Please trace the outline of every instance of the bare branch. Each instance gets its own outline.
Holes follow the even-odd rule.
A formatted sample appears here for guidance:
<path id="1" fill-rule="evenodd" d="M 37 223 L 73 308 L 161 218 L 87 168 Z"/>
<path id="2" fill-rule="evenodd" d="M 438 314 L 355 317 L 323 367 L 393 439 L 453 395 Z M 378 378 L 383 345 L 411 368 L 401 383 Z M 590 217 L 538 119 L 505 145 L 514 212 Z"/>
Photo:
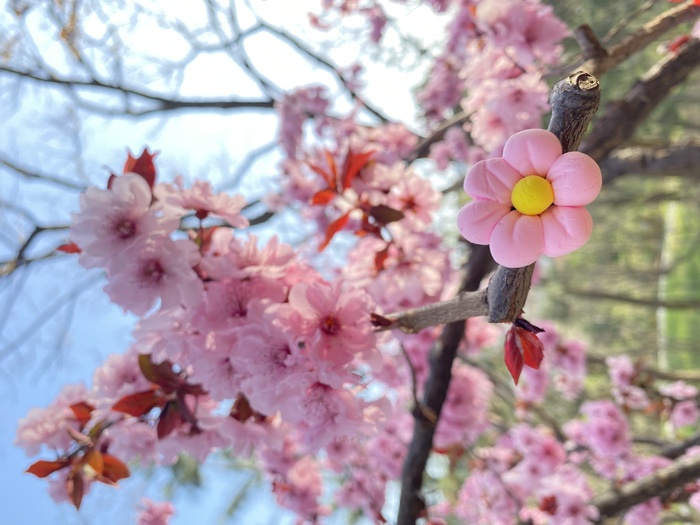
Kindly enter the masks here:
<path id="1" fill-rule="evenodd" d="M 439 124 L 437 129 L 419 143 L 410 154 L 407 160 L 411 162 L 417 159 L 427 157 L 429 153 L 431 146 L 443 139 L 447 130 L 454 126 L 460 126 L 467 122 L 471 116 L 471 113 L 461 112 Z"/>
<path id="2" fill-rule="evenodd" d="M 67 188 L 73 190 L 83 191 L 87 188 L 80 184 L 59 178 L 52 175 L 39 173 L 26 167 L 20 166 L 4 158 L 0 157 L 0 165 L 4 166 L 12 170 L 27 180 L 46 182 Z"/>
<path id="3" fill-rule="evenodd" d="M 700 15 L 700 6 L 694 4 L 693 0 L 688 0 L 682 4 L 666 11 L 626 37 L 623 41 L 612 47 L 609 51 L 602 53 L 603 48 L 587 26 L 576 31 L 576 36 L 584 51 L 584 55 L 587 60 L 579 68 L 597 77 L 601 76 L 621 63 L 642 50 L 659 38 L 665 33 L 677 27 L 681 23 L 692 20 Z"/>
<path id="4" fill-rule="evenodd" d="M 628 174 L 647 176 L 673 176 L 689 178 L 700 178 L 700 173 L 697 168 L 700 164 L 700 143 L 694 142 L 686 144 L 669 145 L 665 147 L 647 147 L 635 146 L 623 149 L 619 149 L 610 155 L 601 165 L 605 184 L 609 183 L 619 177 Z"/>
<path id="5" fill-rule="evenodd" d="M 428 327 L 466 319 L 472 317 L 488 315 L 489 311 L 486 299 L 486 290 L 470 292 L 463 292 L 453 299 L 402 312 L 389 315 L 385 318 L 392 320 L 392 324 L 380 327 L 380 331 L 398 329 L 406 333 L 416 333 Z"/>
<path id="6" fill-rule="evenodd" d="M 700 40 L 692 39 L 675 54 L 670 54 L 649 70 L 629 91 L 624 99 L 611 102 L 607 105 L 605 113 L 596 121 L 593 129 L 579 150 L 601 162 L 616 148 L 633 135 L 636 128 L 659 103 L 667 97 L 671 89 L 683 82 L 700 63 Z"/>
<path id="7" fill-rule="evenodd" d="M 565 293 L 579 297 L 600 300 L 607 300 L 621 302 L 634 305 L 653 308 L 684 309 L 695 309 L 700 307 L 700 300 L 695 299 L 675 300 L 662 300 L 654 298 L 644 298 L 621 294 L 612 293 L 599 290 L 588 290 L 571 288 L 567 288 Z"/>
<path id="8" fill-rule="evenodd" d="M 29 71 L 23 71 L 0 64 L 0 72 L 44 83 L 64 86 L 73 90 L 94 88 L 137 97 L 156 103 L 155 107 L 142 111 L 123 112 L 119 114 L 134 115 L 142 115 L 159 111 L 168 111 L 186 109 L 272 109 L 274 105 L 274 99 L 246 100 L 186 100 L 170 98 L 156 93 L 139 90 L 122 85 L 110 84 L 94 79 L 86 81 L 75 79 L 61 78 L 54 76 L 41 76 Z"/>
<path id="9" fill-rule="evenodd" d="M 334 74 L 349 93 L 352 99 L 358 101 L 368 111 L 384 123 L 390 121 L 385 115 L 371 105 L 349 86 L 347 82 L 335 65 L 328 60 L 311 51 L 307 48 L 297 39 L 289 34 L 262 21 L 258 22 L 271 33 L 277 36 L 285 41 L 300 52 L 310 58 L 322 65 Z"/>
<path id="10" fill-rule="evenodd" d="M 656 497 L 667 497 L 676 489 L 700 477 L 700 454 L 692 457 L 682 459 L 665 468 L 659 470 L 648 476 L 626 484 L 618 490 L 607 492 L 593 499 L 593 504 L 598 508 L 601 518 L 610 517 L 617 515 L 638 504 Z"/>

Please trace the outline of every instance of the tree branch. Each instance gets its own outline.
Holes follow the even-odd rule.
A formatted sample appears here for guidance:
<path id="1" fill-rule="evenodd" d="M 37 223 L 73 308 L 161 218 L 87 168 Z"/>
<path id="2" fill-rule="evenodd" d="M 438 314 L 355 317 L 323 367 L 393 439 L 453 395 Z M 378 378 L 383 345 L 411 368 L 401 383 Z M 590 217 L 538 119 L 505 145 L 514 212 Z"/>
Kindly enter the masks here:
<path id="1" fill-rule="evenodd" d="M 578 147 L 592 117 L 598 107 L 600 99 L 600 87 L 596 78 L 585 72 L 579 71 L 558 82 L 553 88 L 550 100 L 552 108 L 552 115 L 548 129 L 559 138 L 564 152 L 575 151 Z M 500 266 L 489 283 L 488 289 L 489 323 L 514 322 L 521 314 L 530 288 L 532 275 L 534 268 L 534 264 L 527 267 L 513 269 Z"/>
<path id="2" fill-rule="evenodd" d="M 72 89 L 93 88 L 134 96 L 155 102 L 156 106 L 142 112 L 135 112 L 127 113 L 135 116 L 160 111 L 167 111 L 183 109 L 272 109 L 274 105 L 274 99 L 248 100 L 181 100 L 169 98 L 159 94 L 138 90 L 124 86 L 105 83 L 93 78 L 92 80 L 86 81 L 74 79 L 59 78 L 55 76 L 41 76 L 28 71 L 22 71 L 0 64 L 0 72 L 45 83 L 59 85 Z"/>
<path id="3" fill-rule="evenodd" d="M 638 504 L 656 497 L 664 497 L 686 484 L 700 478 L 700 454 L 692 457 L 682 459 L 665 468 L 661 469 L 650 475 L 635 481 L 626 484 L 618 490 L 607 492 L 593 499 L 593 505 L 597 507 L 601 518 L 615 516 Z"/>
<path id="4" fill-rule="evenodd" d="M 424 158 L 428 156 L 431 146 L 444 138 L 444 136 L 448 129 L 454 126 L 461 126 L 471 118 L 471 113 L 467 113 L 463 111 L 440 123 L 438 127 L 427 137 L 420 141 L 418 145 L 414 149 L 406 160 L 410 163 L 420 158 Z"/>
<path id="5" fill-rule="evenodd" d="M 658 104 L 667 97 L 671 89 L 683 82 L 700 63 L 700 40 L 692 39 L 675 54 L 669 54 L 646 73 L 629 91 L 624 99 L 611 102 L 607 106 L 604 115 L 597 119 L 593 129 L 579 150 L 601 162 L 616 148 L 631 136 L 637 127 Z"/>
<path id="6" fill-rule="evenodd" d="M 423 404 L 414 408 L 414 433 L 403 468 L 401 496 L 397 524 L 402 525 L 413 525 L 426 508 L 421 493 L 423 474 L 432 446 L 433 438 L 449 386 L 454 358 L 465 331 L 465 323 L 460 320 L 447 324 L 431 352 L 429 377 L 426 383 Z M 587 73 L 577 72 L 557 83 L 553 89 L 551 99 L 553 113 L 549 128 L 560 139 L 564 151 L 571 151 L 577 147 L 590 119 L 598 106 L 600 94 L 598 81 Z M 520 315 L 529 290 L 534 265 L 525 268 L 513 269 L 499 267 L 489 284 L 487 294 L 489 318 L 491 322 L 512 322 Z M 468 265 L 466 277 L 462 284 L 458 298 L 449 302 L 449 311 L 457 310 L 486 312 L 483 303 L 483 292 L 461 295 L 465 292 L 476 292 L 484 276 L 490 271 L 494 264 L 488 246 L 474 246 Z M 405 316 L 415 326 L 419 326 L 417 318 L 428 320 L 434 317 L 435 304 L 429 307 L 412 311 Z"/>
<path id="7" fill-rule="evenodd" d="M 443 405 L 446 398 L 451 377 L 452 367 L 459 344 L 465 334 L 465 324 L 462 320 L 447 324 L 438 340 L 431 351 L 429 376 L 426 382 L 423 403 L 413 409 L 414 421 L 414 429 L 412 441 L 404 464 L 401 481 L 402 485 L 397 525 L 413 525 L 425 509 L 425 503 L 421 494 L 423 474 L 432 446 L 433 438 Z M 467 272 L 461 286 L 460 292 L 477 291 L 482 280 L 492 269 L 493 263 L 488 246 L 479 245 L 474 247 L 467 266 Z"/>
<path id="8" fill-rule="evenodd" d="M 566 290 L 567 294 L 579 297 L 600 300 L 608 300 L 621 302 L 638 306 L 657 308 L 682 309 L 695 309 L 700 307 L 700 300 L 695 299 L 663 300 L 655 298 L 644 298 L 607 292 L 599 290 L 589 290 L 570 288 Z"/>
<path id="9" fill-rule="evenodd" d="M 697 168 L 700 164 L 700 143 L 693 142 L 686 144 L 668 145 L 667 147 L 651 148 L 636 146 L 618 150 L 611 154 L 601 165 L 603 176 L 604 184 L 608 184 L 619 177 L 628 174 L 632 174 L 644 176 L 655 176 L 660 175 L 693 178 L 700 178 L 700 173 Z"/>
<path id="10" fill-rule="evenodd" d="M 594 76 L 599 77 L 642 50 L 659 38 L 665 33 L 677 27 L 681 23 L 692 20 L 700 15 L 700 6 L 694 4 L 693 0 L 688 0 L 682 4 L 666 11 L 626 37 L 623 41 L 612 47 L 608 52 L 604 49 L 588 26 L 582 26 L 575 31 L 575 36 L 581 47 L 587 60 L 579 68 L 588 72 Z"/>

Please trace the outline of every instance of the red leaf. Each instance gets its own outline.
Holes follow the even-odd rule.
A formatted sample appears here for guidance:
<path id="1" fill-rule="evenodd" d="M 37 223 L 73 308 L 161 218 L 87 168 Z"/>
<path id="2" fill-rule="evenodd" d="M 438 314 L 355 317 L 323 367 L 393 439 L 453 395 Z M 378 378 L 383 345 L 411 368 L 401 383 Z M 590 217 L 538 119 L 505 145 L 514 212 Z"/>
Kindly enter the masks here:
<path id="1" fill-rule="evenodd" d="M 523 364 L 538 370 L 544 356 L 544 348 L 542 343 L 536 335 L 526 328 L 519 326 L 516 321 L 506 334 L 505 343 L 505 363 L 515 382 L 517 385 Z"/>
<path id="2" fill-rule="evenodd" d="M 114 456 L 109 454 L 104 454 L 103 457 L 104 466 L 102 476 L 109 481 L 115 483 L 122 479 L 126 478 L 130 476 L 130 472 L 126 464 Z"/>
<path id="3" fill-rule="evenodd" d="M 83 401 L 69 406 L 74 414 L 76 419 L 80 426 L 81 431 L 86 424 L 90 421 L 92 412 L 94 409 L 94 407 L 88 403 Z"/>
<path id="4" fill-rule="evenodd" d="M 691 37 L 688 35 L 681 35 L 673 40 L 668 44 L 668 48 L 670 52 L 675 53 L 688 42 L 690 41 Z"/>
<path id="5" fill-rule="evenodd" d="M 151 411 L 154 407 L 162 405 L 164 400 L 156 388 L 150 390 L 144 391 L 123 397 L 112 407 L 112 410 L 128 414 L 135 417 L 139 417 L 144 415 Z"/>
<path id="6" fill-rule="evenodd" d="M 179 375 L 174 372 L 170 361 L 166 360 L 157 364 L 153 363 L 150 354 L 139 354 L 138 362 L 141 371 L 146 379 L 162 387 L 168 393 L 177 389 L 183 382 Z"/>
<path id="7" fill-rule="evenodd" d="M 385 327 L 393 325 L 394 321 L 376 313 L 371 313 L 370 316 L 372 326 L 381 327 Z"/>
<path id="8" fill-rule="evenodd" d="M 326 190 L 321 190 L 314 195 L 311 199 L 310 203 L 313 205 L 326 205 L 334 199 L 338 195 L 335 191 L 331 189 L 324 189 Z"/>
<path id="9" fill-rule="evenodd" d="M 328 245 L 334 236 L 345 227 L 349 219 L 350 210 L 343 215 L 339 218 L 332 222 L 328 227 L 326 231 L 326 235 L 324 240 L 321 244 L 318 249 L 319 252 L 325 249 Z"/>
<path id="10" fill-rule="evenodd" d="M 516 328 L 519 338 L 519 345 L 522 350 L 523 358 L 525 365 L 538 370 L 539 368 L 544 356 L 544 349 L 543 344 L 536 335 L 526 330 L 520 328 Z"/>
<path id="11" fill-rule="evenodd" d="M 94 448 L 90 448 L 85 454 L 83 458 L 83 464 L 90 466 L 93 471 L 98 475 L 102 475 L 104 468 L 104 464 L 103 457 L 102 453 L 98 450 Z"/>
<path id="12" fill-rule="evenodd" d="M 69 242 L 61 245 L 56 248 L 57 253 L 58 252 L 62 252 L 70 254 L 77 254 L 81 253 L 81 249 L 74 243 L 73 242 Z"/>
<path id="13" fill-rule="evenodd" d="M 156 170 L 153 161 L 157 153 L 152 154 L 147 150 L 149 149 L 145 147 L 139 158 L 134 158 L 129 151 L 127 160 L 124 166 L 123 173 L 131 172 L 139 174 L 144 178 L 151 188 L 154 186 L 156 177 Z"/>
<path id="14" fill-rule="evenodd" d="M 368 151 L 356 153 L 349 149 L 345 159 L 344 167 L 342 177 L 342 189 L 345 190 L 350 188 L 354 179 L 361 170 L 363 168 L 368 164 L 368 162 L 374 154 L 374 151 Z"/>
<path id="15" fill-rule="evenodd" d="M 158 439 L 163 439 L 171 433 L 184 422 L 183 418 L 174 402 L 168 402 L 162 409 L 157 426 L 157 435 Z"/>
<path id="16" fill-rule="evenodd" d="M 369 211 L 369 215 L 375 219 L 379 223 L 383 225 L 389 223 L 398 221 L 404 218 L 405 214 L 401 211 L 385 205 L 378 205 L 376 206 L 372 206 Z"/>
<path id="17" fill-rule="evenodd" d="M 375 269 L 377 273 L 381 272 L 384 268 L 384 264 L 387 259 L 389 255 L 389 244 L 382 250 L 376 253 L 374 262 L 375 266 Z"/>
<path id="18" fill-rule="evenodd" d="M 41 460 L 37 461 L 30 466 L 25 472 L 33 474 L 40 478 L 44 478 L 56 471 L 57 471 L 69 465 L 70 461 L 66 459 L 62 460 L 50 461 Z"/>
<path id="19" fill-rule="evenodd" d="M 324 149 L 324 153 L 329 167 L 331 171 L 330 176 L 329 184 L 330 188 L 334 190 L 338 190 L 338 173 L 335 161 L 333 157 L 329 151 Z"/>
<path id="20" fill-rule="evenodd" d="M 324 169 L 312 163 L 307 161 L 307 165 L 316 173 L 322 177 L 324 181 L 328 184 L 329 187 L 333 187 L 334 183 L 332 180 L 332 176 Z"/>
<path id="21" fill-rule="evenodd" d="M 519 379 L 523 366 L 523 357 L 520 349 L 516 341 L 515 330 L 515 326 L 506 333 L 504 358 L 506 366 L 510 373 L 516 385 L 518 384 Z"/>
<path id="22" fill-rule="evenodd" d="M 73 503 L 77 510 L 79 510 L 85 492 L 84 481 L 82 475 L 79 471 L 72 471 L 66 481 L 66 491 L 71 502 Z"/>
<path id="23" fill-rule="evenodd" d="M 230 411 L 230 417 L 240 422 L 245 422 L 253 416 L 254 412 L 247 398 L 243 394 L 239 394 L 235 401 Z"/>

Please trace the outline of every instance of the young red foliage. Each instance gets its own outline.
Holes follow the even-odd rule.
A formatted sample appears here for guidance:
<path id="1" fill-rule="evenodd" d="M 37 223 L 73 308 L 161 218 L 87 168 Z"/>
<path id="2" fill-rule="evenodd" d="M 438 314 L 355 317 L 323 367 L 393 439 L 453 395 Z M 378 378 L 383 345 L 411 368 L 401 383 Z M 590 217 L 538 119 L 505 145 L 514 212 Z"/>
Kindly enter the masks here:
<path id="1" fill-rule="evenodd" d="M 320 191 L 313 195 L 310 202 L 313 205 L 326 205 L 332 201 L 337 195 L 335 191 L 331 189 L 325 189 Z"/>
<path id="2" fill-rule="evenodd" d="M 56 252 L 61 252 L 69 254 L 77 254 L 81 253 L 81 249 L 73 242 L 69 242 L 61 245 L 56 248 Z"/>
<path id="3" fill-rule="evenodd" d="M 514 323 L 506 334 L 505 341 L 505 351 L 504 355 L 505 363 L 516 385 L 517 384 L 524 364 L 538 370 L 544 355 L 544 346 L 535 333 Z"/>
<path id="4" fill-rule="evenodd" d="M 88 403 L 83 401 L 69 406 L 73 412 L 80 426 L 81 431 L 90 420 L 94 407 Z"/>
<path id="5" fill-rule="evenodd" d="M 162 439 L 166 437 L 185 422 L 181 413 L 175 401 L 169 401 L 163 408 L 160 415 L 157 426 L 157 433 L 158 439 Z"/>
<path id="6" fill-rule="evenodd" d="M 123 169 L 123 173 L 131 172 L 136 173 L 144 178 L 151 188 L 154 186 L 156 178 L 156 169 L 153 160 L 158 153 L 151 154 L 148 150 L 148 148 L 144 148 L 140 156 L 136 158 L 132 156 L 131 152 L 128 152 L 128 157 Z"/>
<path id="7" fill-rule="evenodd" d="M 103 467 L 102 476 L 107 480 L 113 484 L 115 484 L 120 480 L 130 476 L 130 472 L 126 464 L 111 454 L 103 454 Z"/>
<path id="8" fill-rule="evenodd" d="M 374 151 L 354 152 L 349 148 L 344 163 L 343 171 L 341 175 L 342 191 L 350 188 L 354 179 L 359 173 L 368 163 L 372 156 L 374 155 Z"/>
<path id="9" fill-rule="evenodd" d="M 383 225 L 398 221 L 404 218 L 405 214 L 401 211 L 382 204 L 370 207 L 369 214 L 377 223 Z"/>
<path id="10" fill-rule="evenodd" d="M 125 413 L 134 417 L 140 417 L 149 413 L 155 407 L 161 407 L 165 404 L 165 400 L 160 392 L 155 387 L 151 389 L 126 396 L 117 401 L 112 407 L 113 411 Z"/>
<path id="11" fill-rule="evenodd" d="M 343 215 L 337 219 L 332 222 L 327 228 L 324 241 L 320 244 L 318 250 L 321 251 L 325 249 L 328 245 L 334 236 L 345 227 L 349 219 L 350 210 Z"/>
<path id="12" fill-rule="evenodd" d="M 83 476 L 79 470 L 74 469 L 70 474 L 66 481 L 66 491 L 71 502 L 77 510 L 79 510 L 85 491 L 85 486 Z"/>
<path id="13" fill-rule="evenodd" d="M 389 253 L 389 244 L 385 248 L 375 254 L 375 258 L 374 262 L 375 266 L 375 270 L 377 274 L 384 269 L 384 264 L 388 257 Z"/>
<path id="14" fill-rule="evenodd" d="M 33 474 L 40 478 L 46 477 L 70 464 L 69 459 L 62 459 L 60 460 L 51 461 L 41 460 L 37 461 L 31 465 L 25 472 Z"/>
<path id="15" fill-rule="evenodd" d="M 688 35 L 682 35 L 672 40 L 668 45 L 669 51 L 673 53 L 677 53 L 679 49 L 683 47 L 686 43 L 690 41 L 691 37 Z"/>
<path id="16" fill-rule="evenodd" d="M 86 451 L 82 460 L 83 465 L 87 465 L 98 475 L 102 475 L 104 468 L 103 454 L 100 451 L 93 447 Z"/>

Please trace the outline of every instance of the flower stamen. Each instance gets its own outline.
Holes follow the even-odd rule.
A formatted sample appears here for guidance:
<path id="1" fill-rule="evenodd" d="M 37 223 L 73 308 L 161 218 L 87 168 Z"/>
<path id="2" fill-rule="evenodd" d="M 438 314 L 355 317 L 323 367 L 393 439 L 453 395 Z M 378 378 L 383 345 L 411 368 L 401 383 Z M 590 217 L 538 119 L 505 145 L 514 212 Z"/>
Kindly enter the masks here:
<path id="1" fill-rule="evenodd" d="M 543 177 L 535 175 L 528 175 L 517 182 L 513 188 L 511 196 L 511 200 L 515 209 L 524 215 L 528 215 L 532 216 L 541 214 L 551 206 L 554 200 L 554 193 L 550 182 Z"/>

